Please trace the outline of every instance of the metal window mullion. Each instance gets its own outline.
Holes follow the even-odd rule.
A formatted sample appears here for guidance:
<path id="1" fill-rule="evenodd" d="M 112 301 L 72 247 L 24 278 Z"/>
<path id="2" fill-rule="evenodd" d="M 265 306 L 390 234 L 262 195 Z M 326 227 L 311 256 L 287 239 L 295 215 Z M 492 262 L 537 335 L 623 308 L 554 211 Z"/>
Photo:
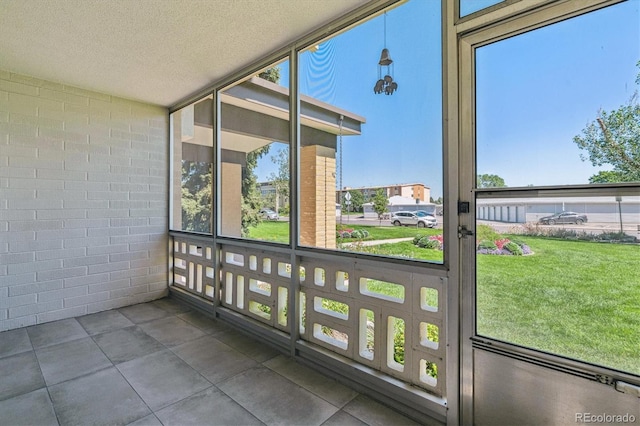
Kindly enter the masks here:
<path id="1" fill-rule="evenodd" d="M 299 113 L 300 104 L 298 83 L 299 79 L 298 68 L 299 60 L 298 51 L 292 47 L 289 56 L 289 130 L 290 135 L 289 175 L 289 210 L 289 238 L 291 273 L 290 287 L 288 296 L 288 316 L 290 340 L 290 356 L 296 356 L 296 342 L 300 338 L 299 315 L 301 309 L 300 302 L 300 259 L 295 250 L 299 242 L 299 196 L 298 192 L 299 188 L 299 136 L 300 132 Z"/>
<path id="2" fill-rule="evenodd" d="M 221 119 L 219 99 L 219 91 L 213 91 L 212 108 L 213 137 L 212 144 L 213 148 L 212 153 L 212 198 L 211 224 L 212 240 L 212 266 L 214 269 L 214 282 L 213 313 L 214 317 L 217 316 L 217 307 L 221 305 L 221 246 L 218 240 L 218 231 L 220 228 L 220 213 L 221 199 L 220 194 L 221 184 L 221 171 L 219 166 L 221 138 L 220 132 L 221 124 Z"/>

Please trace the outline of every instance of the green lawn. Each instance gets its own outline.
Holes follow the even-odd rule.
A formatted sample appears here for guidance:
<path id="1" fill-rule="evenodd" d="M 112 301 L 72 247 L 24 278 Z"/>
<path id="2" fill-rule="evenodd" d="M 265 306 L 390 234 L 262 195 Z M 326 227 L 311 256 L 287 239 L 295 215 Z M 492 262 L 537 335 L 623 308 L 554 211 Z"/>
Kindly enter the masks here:
<path id="1" fill-rule="evenodd" d="M 289 222 L 269 221 L 263 221 L 257 226 L 250 229 L 248 238 L 279 243 L 289 244 Z"/>
<path id="2" fill-rule="evenodd" d="M 364 240 L 379 240 L 401 238 L 411 237 L 412 238 L 419 234 L 422 235 L 435 235 L 442 234 L 442 229 L 436 229 L 412 227 L 378 226 L 358 226 L 352 227 L 346 226 L 351 229 L 362 229 L 368 231 L 370 235 Z M 345 242 L 350 240 L 348 239 L 344 239 Z"/>
<path id="3" fill-rule="evenodd" d="M 553 353 L 640 374 L 640 246 L 549 239 L 529 237 L 518 237 L 526 242 L 536 254 L 529 257 L 481 255 L 477 256 L 477 328 L 478 334 Z"/>
<path id="4" fill-rule="evenodd" d="M 342 228 L 367 230 L 370 235 L 363 240 L 379 240 L 401 238 L 409 237 L 412 238 L 418 234 L 423 235 L 434 235 L 441 234 L 443 230 L 425 228 L 409 227 L 375 226 L 352 226 L 344 222 Z M 252 239 L 289 244 L 289 226 L 288 222 L 267 221 L 262 221 L 258 226 L 251 228 L 248 237 Z M 343 239 L 339 238 L 338 242 L 354 242 L 358 239 Z"/>
<path id="5" fill-rule="evenodd" d="M 443 252 L 438 250 L 424 249 L 413 245 L 412 241 L 406 241 L 404 242 L 383 244 L 369 247 L 360 247 L 358 251 L 372 254 L 406 258 L 424 260 L 439 263 L 443 263 Z"/>

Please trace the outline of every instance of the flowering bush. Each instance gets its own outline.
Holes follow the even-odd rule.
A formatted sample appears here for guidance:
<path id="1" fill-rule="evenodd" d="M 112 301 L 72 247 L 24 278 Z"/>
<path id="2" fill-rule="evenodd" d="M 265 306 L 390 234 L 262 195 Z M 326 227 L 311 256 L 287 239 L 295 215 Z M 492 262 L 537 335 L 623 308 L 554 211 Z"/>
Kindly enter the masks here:
<path id="1" fill-rule="evenodd" d="M 486 240 L 479 241 L 477 244 L 477 254 L 502 255 L 514 255 L 519 256 L 533 254 L 529 246 L 520 240 L 510 240 L 506 238 L 499 238 L 494 241 Z"/>
<path id="2" fill-rule="evenodd" d="M 495 241 L 495 245 L 496 245 L 498 249 L 502 250 L 502 249 L 506 243 L 507 244 L 510 243 L 510 240 L 506 238 L 502 238 L 504 239 L 498 239 Z"/>

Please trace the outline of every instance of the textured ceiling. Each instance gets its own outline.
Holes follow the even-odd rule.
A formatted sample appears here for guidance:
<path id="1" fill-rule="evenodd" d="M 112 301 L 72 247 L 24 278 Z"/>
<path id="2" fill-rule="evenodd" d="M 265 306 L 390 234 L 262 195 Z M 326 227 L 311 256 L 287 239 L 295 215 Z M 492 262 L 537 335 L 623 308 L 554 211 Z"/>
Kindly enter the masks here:
<path id="1" fill-rule="evenodd" d="M 365 3 L 370 0 L 0 0 L 0 69 L 131 99 L 168 106 L 235 71 L 282 47 L 324 24 Z"/>

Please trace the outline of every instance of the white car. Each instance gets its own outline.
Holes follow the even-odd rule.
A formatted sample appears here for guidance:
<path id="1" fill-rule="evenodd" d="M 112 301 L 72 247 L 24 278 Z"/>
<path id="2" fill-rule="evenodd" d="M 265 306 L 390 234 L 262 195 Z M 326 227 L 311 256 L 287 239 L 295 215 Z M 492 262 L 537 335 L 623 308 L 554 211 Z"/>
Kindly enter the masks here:
<path id="1" fill-rule="evenodd" d="M 433 228 L 437 226 L 437 220 L 434 216 L 427 213 L 423 211 L 401 211 L 392 213 L 390 220 L 394 226 L 416 226 L 420 228 L 428 227 Z"/>
<path id="2" fill-rule="evenodd" d="M 264 208 L 265 209 L 261 209 L 259 213 L 262 218 L 268 220 L 272 220 L 274 221 L 279 220 L 279 215 L 274 211 L 270 209 Z"/>

